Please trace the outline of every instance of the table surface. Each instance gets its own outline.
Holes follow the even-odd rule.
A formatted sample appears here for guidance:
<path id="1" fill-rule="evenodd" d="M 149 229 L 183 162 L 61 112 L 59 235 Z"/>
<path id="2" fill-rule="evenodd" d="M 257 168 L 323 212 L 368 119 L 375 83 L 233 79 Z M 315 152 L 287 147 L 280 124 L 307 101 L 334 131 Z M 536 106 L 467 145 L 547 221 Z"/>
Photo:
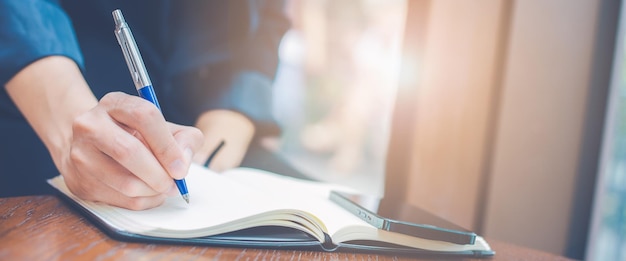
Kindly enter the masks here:
<path id="1" fill-rule="evenodd" d="M 236 260 L 242 259 L 299 260 L 414 260 L 404 256 L 362 254 L 354 253 L 332 253 L 309 251 L 275 250 L 242 248 L 230 248 L 150 244 L 121 242 L 110 238 L 55 196 L 44 195 L 23 197 L 0 198 L 0 260 L 70 260 L 74 259 L 87 260 L 105 260 L 109 259 L 124 260 L 192 260 L 213 259 Z M 566 258 L 540 251 L 488 239 L 491 246 L 497 253 L 494 257 L 487 259 L 460 259 L 463 260 L 567 260 Z"/>

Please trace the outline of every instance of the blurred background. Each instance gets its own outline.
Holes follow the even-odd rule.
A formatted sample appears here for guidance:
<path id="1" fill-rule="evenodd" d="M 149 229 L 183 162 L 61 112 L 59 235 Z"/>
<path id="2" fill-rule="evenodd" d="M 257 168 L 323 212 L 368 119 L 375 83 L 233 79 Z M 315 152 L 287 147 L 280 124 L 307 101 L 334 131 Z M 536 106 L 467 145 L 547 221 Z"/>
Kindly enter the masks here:
<path id="1" fill-rule="evenodd" d="M 383 191 L 385 162 L 392 110 L 398 84 L 401 47 L 406 11 L 406 0 L 358 0 L 354 1 L 288 1 L 287 11 L 293 25 L 283 38 L 279 50 L 280 62 L 275 83 L 274 114 L 282 127 L 283 134 L 276 148 L 280 154 L 300 170 L 315 178 L 348 185 L 366 193 L 382 196 Z"/>
<path id="2" fill-rule="evenodd" d="M 626 12 L 621 1 L 614 0 L 310 0 L 288 0 L 287 11 L 293 23 L 280 45 L 280 62 L 275 82 L 274 113 L 283 129 L 282 136 L 274 140 L 265 140 L 264 144 L 308 176 L 350 186 L 366 194 L 380 195 L 410 202 L 491 239 L 501 240 L 578 259 L 599 260 L 626 260 L 626 56 L 625 52 Z"/>

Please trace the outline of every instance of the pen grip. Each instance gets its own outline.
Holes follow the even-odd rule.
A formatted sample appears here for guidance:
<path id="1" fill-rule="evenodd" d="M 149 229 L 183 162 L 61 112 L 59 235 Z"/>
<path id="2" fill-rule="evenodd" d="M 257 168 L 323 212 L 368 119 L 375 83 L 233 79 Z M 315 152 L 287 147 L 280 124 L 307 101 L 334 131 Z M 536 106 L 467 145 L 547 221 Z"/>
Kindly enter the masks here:
<path id="1" fill-rule="evenodd" d="M 151 85 L 149 85 L 138 89 L 139 96 L 149 101 L 155 105 L 160 111 L 161 109 L 159 103 L 153 88 Z"/>

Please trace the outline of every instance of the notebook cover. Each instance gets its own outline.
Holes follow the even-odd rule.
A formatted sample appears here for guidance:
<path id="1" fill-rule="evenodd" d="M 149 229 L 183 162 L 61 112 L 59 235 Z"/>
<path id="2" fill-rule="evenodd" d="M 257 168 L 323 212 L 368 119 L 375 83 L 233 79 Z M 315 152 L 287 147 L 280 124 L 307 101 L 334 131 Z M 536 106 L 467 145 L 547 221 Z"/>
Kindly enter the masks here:
<path id="1" fill-rule="evenodd" d="M 299 250 L 333 252 L 335 251 L 380 254 L 427 257 L 452 257 L 456 256 L 471 257 L 489 257 L 494 255 L 495 251 L 471 251 L 443 252 L 417 249 L 376 242 L 369 242 L 365 245 L 350 243 L 332 244 L 329 235 L 325 235 L 327 243 L 322 244 L 311 236 L 297 229 L 274 226 L 267 226 L 247 229 L 213 236 L 194 238 L 165 238 L 139 235 L 111 227 L 91 212 L 61 192 L 57 192 L 60 198 L 86 217 L 93 224 L 108 236 L 116 240 L 130 242 L 190 245 L 195 245 L 217 247 L 256 248 L 287 250 Z"/>

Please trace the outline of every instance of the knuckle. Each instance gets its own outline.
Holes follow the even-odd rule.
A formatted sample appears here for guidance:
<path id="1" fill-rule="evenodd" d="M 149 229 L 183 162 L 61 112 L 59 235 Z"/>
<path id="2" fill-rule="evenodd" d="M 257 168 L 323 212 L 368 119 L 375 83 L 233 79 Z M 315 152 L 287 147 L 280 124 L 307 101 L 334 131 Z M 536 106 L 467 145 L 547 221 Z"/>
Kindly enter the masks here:
<path id="1" fill-rule="evenodd" d="M 94 199 L 89 192 L 85 187 L 80 185 L 80 183 L 77 184 L 73 182 L 67 182 L 68 189 L 76 196 L 79 198 L 86 200 L 94 200 Z"/>
<path id="2" fill-rule="evenodd" d="M 130 111 L 131 116 L 139 125 L 146 124 L 162 117 L 161 113 L 156 106 L 148 102 L 144 102 L 139 104 Z"/>
<path id="3" fill-rule="evenodd" d="M 121 92 L 110 92 L 106 94 L 100 99 L 100 103 L 103 105 L 107 106 L 111 106 L 117 104 L 122 97 L 122 96 Z"/>
<path id="4" fill-rule="evenodd" d="M 141 198 L 132 198 L 128 199 L 126 203 L 127 203 L 126 208 L 130 209 L 131 210 L 141 210 L 145 209 L 144 204 L 144 200 Z"/>
<path id="5" fill-rule="evenodd" d="M 133 210 L 142 210 L 151 208 L 155 207 L 159 205 L 164 201 L 164 197 L 136 197 L 134 198 L 130 198 L 127 202 L 127 208 Z"/>
<path id="6" fill-rule="evenodd" d="M 72 124 L 72 129 L 74 134 L 81 134 L 90 133 L 94 132 L 93 126 L 91 118 L 87 115 L 83 114 L 73 119 Z"/>
<path id="7" fill-rule="evenodd" d="M 117 138 L 111 149 L 111 155 L 108 155 L 115 159 L 120 160 L 128 159 L 132 156 L 134 152 L 140 150 L 140 147 L 138 143 L 134 142 L 125 142 L 118 139 Z"/>
<path id="8" fill-rule="evenodd" d="M 79 146 L 73 145 L 70 149 L 69 155 L 69 159 L 72 165 L 73 165 L 80 168 L 91 165 L 90 164 L 90 160 L 92 160 L 83 151 Z"/>
<path id="9" fill-rule="evenodd" d="M 154 152 L 157 156 L 159 158 L 168 157 L 168 155 L 176 155 L 175 152 L 177 152 L 178 146 L 178 144 L 173 139 L 168 142 L 167 142 L 162 146 L 161 146 L 154 148 Z"/>
<path id="10" fill-rule="evenodd" d="M 80 153 L 78 149 L 76 147 L 72 146 L 70 149 L 69 155 L 70 161 L 76 165 L 82 165 L 83 161 L 82 153 Z"/>
<path id="11" fill-rule="evenodd" d="M 170 180 L 168 177 L 167 179 L 163 181 L 157 182 L 153 185 L 153 189 L 157 191 L 157 192 L 164 193 L 168 192 L 172 185 Z"/>
<path id="12" fill-rule="evenodd" d="M 135 197 L 142 196 L 141 191 L 141 184 L 137 181 L 128 177 L 121 182 L 120 187 L 119 189 L 121 193 L 129 197 Z"/>
<path id="13" fill-rule="evenodd" d="M 195 140 L 199 141 L 203 141 L 204 140 L 204 136 L 203 132 L 199 129 L 194 127 L 190 127 L 190 136 Z"/>

